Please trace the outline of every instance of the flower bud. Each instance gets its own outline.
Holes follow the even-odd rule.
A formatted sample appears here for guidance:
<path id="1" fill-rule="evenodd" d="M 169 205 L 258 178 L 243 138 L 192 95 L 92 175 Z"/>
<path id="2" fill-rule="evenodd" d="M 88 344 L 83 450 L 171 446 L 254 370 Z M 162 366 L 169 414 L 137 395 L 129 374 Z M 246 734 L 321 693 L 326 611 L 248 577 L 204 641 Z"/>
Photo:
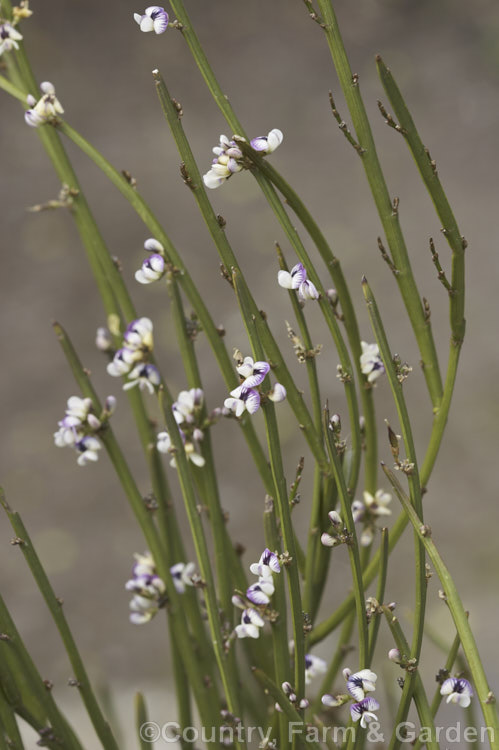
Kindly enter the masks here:
<path id="1" fill-rule="evenodd" d="M 392 648 L 388 653 L 388 658 L 392 661 L 396 663 L 399 663 L 400 659 L 400 652 L 397 648 Z"/>

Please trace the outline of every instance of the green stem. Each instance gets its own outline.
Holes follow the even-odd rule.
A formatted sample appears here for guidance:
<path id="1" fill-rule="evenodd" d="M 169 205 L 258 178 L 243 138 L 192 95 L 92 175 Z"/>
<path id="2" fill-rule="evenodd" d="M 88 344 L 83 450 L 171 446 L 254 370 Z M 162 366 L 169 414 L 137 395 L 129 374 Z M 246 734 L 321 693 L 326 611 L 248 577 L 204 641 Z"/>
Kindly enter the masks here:
<path id="1" fill-rule="evenodd" d="M 442 559 L 434 542 L 430 536 L 431 532 L 429 528 L 423 525 L 421 519 L 394 475 L 387 467 L 382 466 L 397 495 L 409 520 L 427 552 L 444 589 L 445 597 L 463 648 L 471 673 L 485 722 L 493 731 L 489 739 L 491 748 L 495 750 L 499 747 L 499 722 L 495 705 L 495 698 L 489 686 L 474 636 L 468 621 L 468 617 L 449 571 Z"/>
<path id="2" fill-rule="evenodd" d="M 278 426 L 273 403 L 267 398 L 262 405 L 265 423 L 270 462 L 275 489 L 273 495 L 276 501 L 280 520 L 284 551 L 290 558 L 287 569 L 295 654 L 295 667 L 294 686 L 298 696 L 303 697 L 305 693 L 305 662 L 302 601 L 301 597 L 298 562 L 295 547 L 295 537 L 288 500 L 286 481 L 283 467 Z M 255 360 L 262 360 L 263 352 L 256 319 L 254 318 L 246 287 L 239 273 L 234 269 L 232 278 L 246 329 Z M 262 389 L 268 387 L 268 376 L 262 385 Z"/>
<path id="3" fill-rule="evenodd" d="M 43 727 L 46 727 L 46 718 L 50 723 L 56 738 L 48 746 L 54 748 L 62 745 L 70 750 L 82 750 L 82 746 L 71 728 L 58 709 L 51 692 L 43 681 L 19 634 L 2 597 L 0 595 L 0 628 L 2 635 L 0 642 L 0 655 L 5 667 L 10 670 L 17 684 L 20 680 L 24 684 L 20 691 L 21 705 L 17 711 L 22 717 L 22 707 L 25 701 L 25 691 L 29 691 L 27 699 L 37 705 L 37 713 L 44 722 Z M 100 738 L 104 750 L 112 750 L 117 747 L 111 734 L 104 741 Z M 41 728 L 36 720 L 38 715 L 35 720 L 34 728 L 39 732 Z"/>
<path id="4" fill-rule="evenodd" d="M 0 750 L 25 750 L 17 722 L 15 712 L 7 702 L 0 687 Z"/>
<path id="5" fill-rule="evenodd" d="M 351 639 L 353 629 L 355 621 L 355 612 L 352 610 L 345 618 L 343 622 L 343 626 L 340 632 L 334 655 L 327 670 L 315 699 L 312 703 L 309 711 L 313 715 L 321 711 L 322 705 L 321 698 L 324 694 L 329 693 L 336 678 L 348 650 L 348 645 Z"/>
<path id="6" fill-rule="evenodd" d="M 171 6 L 182 26 L 182 33 L 188 45 L 192 55 L 215 101 L 235 135 L 245 136 L 244 130 L 226 96 L 223 92 L 217 80 L 193 28 L 182 0 L 171 0 Z M 354 352 L 358 350 L 360 355 L 360 339 L 358 333 L 355 333 L 356 321 L 348 290 L 337 261 L 332 255 L 326 243 L 322 248 L 329 251 L 328 257 L 337 271 L 336 279 L 343 310 L 347 316 L 347 329 Z M 373 404 L 368 402 L 371 397 L 367 394 L 363 397 L 366 421 L 369 426 L 370 442 L 368 448 L 368 461 L 366 465 L 366 483 L 375 489 L 377 468 L 376 449 L 376 432 L 374 419 Z M 279 201 L 272 195 L 273 191 L 257 171 L 254 176 L 288 236 L 291 224 Z M 358 436 L 358 416 L 351 426 L 354 444 Z M 352 417 L 354 413 L 355 394 L 351 397 L 347 388 L 347 396 Z M 354 486 L 356 482 L 355 472 L 358 468 L 357 460 L 353 461 Z M 335 321 L 327 317 L 328 324 L 333 333 Z M 348 373 L 350 369 L 346 364 L 347 357 L 342 363 Z M 307 229 L 314 231 L 314 226 L 308 221 Z M 337 338 L 339 331 L 333 334 L 338 347 Z M 310 262 L 306 268 L 313 270 Z M 342 353 L 342 346 L 339 346 L 340 358 Z M 313 238 L 318 239 L 314 233 Z"/>
<path id="7" fill-rule="evenodd" d="M 406 245 L 400 225 L 398 211 L 391 200 L 376 150 L 371 128 L 360 92 L 357 76 L 353 75 L 344 46 L 335 13 L 330 0 L 318 0 L 318 6 L 324 20 L 323 27 L 331 54 L 350 113 L 361 150 L 361 158 L 397 272 L 396 279 L 420 349 L 423 371 L 434 409 L 439 406 L 442 395 L 442 385 L 438 361 L 430 324 L 426 317 L 411 267 Z"/>
<path id="8" fill-rule="evenodd" d="M 253 668 L 253 673 L 255 677 L 265 690 L 280 706 L 290 722 L 289 729 L 289 735 L 295 739 L 296 735 L 305 734 L 307 726 L 300 714 L 289 700 L 280 687 L 278 687 L 261 669 Z M 306 741 L 306 746 L 313 750 L 320 750 L 320 745 L 311 739 Z"/>
<path id="9" fill-rule="evenodd" d="M 411 115 L 390 70 L 378 54 L 376 61 L 379 75 L 399 123 L 400 131 L 404 137 L 416 163 L 443 226 L 442 231 L 452 251 L 452 266 L 451 289 L 449 293 L 451 330 L 454 345 L 462 344 L 465 331 L 464 306 L 465 302 L 465 251 L 467 244 L 461 233 L 447 197 L 440 181 L 436 166 L 421 139 Z"/>
<path id="10" fill-rule="evenodd" d="M 376 592 L 376 600 L 381 607 L 384 600 L 388 568 L 389 546 L 389 533 L 387 528 L 383 528 L 381 533 L 380 556 L 380 563 L 378 579 L 378 584 Z M 373 661 L 381 619 L 381 613 L 377 611 L 372 616 L 369 631 L 369 657 L 367 666 L 369 667 Z"/>
<path id="11" fill-rule="evenodd" d="M 240 271 L 240 266 L 208 199 L 200 173 L 187 140 L 176 108 L 159 71 L 153 72 L 161 105 L 185 166 L 186 172 L 190 181 L 189 185 L 218 251 L 225 268 L 229 272 L 234 268 Z M 289 402 L 300 424 L 304 426 L 304 433 L 315 456 L 325 469 L 326 458 L 320 438 L 316 433 L 313 423 L 299 390 L 296 386 L 288 370 L 275 340 L 265 320 L 266 338 L 269 348 L 267 354 L 279 368 L 276 373 L 282 383 L 286 388 Z M 253 315 L 259 315 L 258 307 L 248 288 L 247 293 Z"/>
<path id="12" fill-rule="evenodd" d="M 430 734 L 426 744 L 427 750 L 439 750 L 433 718 L 421 677 L 415 665 L 411 671 L 407 670 L 404 680 L 404 685 L 411 682 L 411 689 L 409 694 L 413 696 L 416 707 L 421 724 Z M 382 608 L 399 652 L 407 658 L 410 651 L 410 647 L 403 633 L 398 620 L 386 606 Z M 394 723 L 394 730 L 387 750 L 394 750 L 400 747 L 402 740 L 400 734 L 400 728 L 406 720 L 407 714 L 404 699 L 402 696 Z"/>
<path id="13" fill-rule="evenodd" d="M 271 623 L 272 637 L 272 651 L 274 663 L 274 677 L 276 684 L 281 685 L 285 681 L 289 681 L 290 677 L 289 649 L 288 644 L 285 587 L 283 576 L 274 576 L 275 591 L 273 597 L 273 607 L 279 613 L 276 621 Z M 271 498 L 267 496 L 263 515 L 266 546 L 272 551 L 281 554 L 282 550 L 277 526 L 274 503 Z M 278 746 L 284 750 L 289 747 L 289 741 L 287 729 L 288 725 L 285 714 L 279 714 L 279 733 Z"/>
<path id="14" fill-rule="evenodd" d="M 230 669 L 230 663 L 225 652 L 225 640 L 221 627 L 214 580 L 206 541 L 188 465 L 188 461 L 177 424 L 172 411 L 173 400 L 167 386 L 163 383 L 161 393 L 161 403 L 164 420 L 172 442 L 178 474 L 180 484 L 201 574 L 204 582 L 204 592 L 210 629 L 214 651 L 224 690 L 229 711 L 237 716 L 240 712 L 237 684 L 234 671 Z"/>
<path id="15" fill-rule="evenodd" d="M 324 432 L 326 436 L 326 444 L 336 483 L 340 500 L 342 516 L 343 521 L 350 537 L 348 547 L 352 576 L 357 620 L 359 644 L 359 669 L 366 668 L 369 657 L 367 624 L 365 605 L 365 596 L 362 575 L 362 571 L 355 526 L 352 515 L 351 502 L 348 492 L 340 460 L 331 436 L 331 432 L 329 428 L 329 414 L 326 408 L 324 415 Z"/>
<path id="16" fill-rule="evenodd" d="M 397 374 L 384 328 L 374 296 L 365 278 L 362 283 L 364 295 L 367 303 L 370 320 L 381 355 L 395 403 L 400 424 L 406 453 L 406 460 L 410 461 L 406 468 L 406 473 L 410 491 L 411 501 L 419 516 L 423 519 L 422 494 L 415 448 L 410 421 L 402 386 Z M 419 661 L 422 646 L 426 605 L 427 585 L 424 547 L 415 534 L 415 567 L 416 571 L 415 594 L 415 611 L 411 658 Z M 414 682 L 408 679 L 404 685 L 399 710 L 400 722 L 405 721 L 410 707 L 411 697 Z"/>
<path id="17" fill-rule="evenodd" d="M 442 440 L 449 413 L 455 383 L 460 352 L 460 347 L 456 346 L 451 348 L 442 402 L 435 417 L 427 450 L 421 469 L 420 478 L 421 488 L 426 487 L 431 475 Z M 339 625 L 355 605 L 353 594 L 350 594 L 334 612 L 311 632 L 309 639 L 311 645 L 321 641 Z M 391 554 L 406 528 L 409 521 L 405 514 L 401 513 L 390 530 L 389 553 Z M 376 576 L 380 563 L 380 551 L 378 550 L 363 575 L 363 581 L 366 588 Z"/>
<path id="18" fill-rule="evenodd" d="M 243 151 L 253 162 L 261 174 L 269 180 L 282 194 L 287 205 L 291 207 L 304 226 L 319 252 L 332 278 L 340 302 L 343 319 L 360 387 L 360 392 L 366 425 L 365 482 L 365 489 L 373 494 L 377 488 L 377 434 L 373 396 L 373 392 L 361 370 L 360 357 L 362 353 L 360 334 L 351 296 L 339 260 L 333 253 L 323 233 L 298 195 L 270 163 L 244 144 L 241 144 Z M 328 301 L 319 278 L 311 261 L 294 228 L 290 226 L 289 219 L 283 221 L 282 213 L 273 208 L 284 228 L 300 260 L 306 267 L 313 282 L 323 294 L 324 302 L 321 308 L 331 330 L 331 309 L 327 309 Z M 360 438 L 356 434 L 354 425 L 352 441 L 355 449 Z M 262 189 L 265 184 L 255 175 Z"/>
<path id="19" fill-rule="evenodd" d="M 110 726 L 101 711 L 93 690 L 83 662 L 63 611 L 61 603 L 55 593 L 43 568 L 26 529 L 18 513 L 12 510 L 7 502 L 2 489 L 0 489 L 0 502 L 8 517 L 16 536 L 21 540 L 20 547 L 41 593 L 53 618 L 59 632 L 73 669 L 75 677 L 78 683 L 78 688 L 91 721 L 103 747 L 118 750 L 118 746 Z"/>
<path id="20" fill-rule="evenodd" d="M 445 664 L 444 670 L 448 673 L 450 673 L 457 657 L 460 645 L 460 639 L 459 634 L 456 634 Z M 430 707 L 432 717 L 435 718 L 443 698 L 440 692 L 440 685 L 436 690 L 432 701 Z M 420 750 L 422 746 L 423 742 L 419 737 L 414 745 L 414 750 Z"/>

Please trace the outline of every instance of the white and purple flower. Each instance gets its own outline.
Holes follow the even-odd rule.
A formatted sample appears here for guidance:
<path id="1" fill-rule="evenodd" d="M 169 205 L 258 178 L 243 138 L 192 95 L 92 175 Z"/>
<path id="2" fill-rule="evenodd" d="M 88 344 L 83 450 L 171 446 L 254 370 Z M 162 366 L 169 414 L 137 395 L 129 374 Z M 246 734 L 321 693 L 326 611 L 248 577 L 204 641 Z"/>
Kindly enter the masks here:
<path id="1" fill-rule="evenodd" d="M 38 127 L 46 123 L 60 114 L 65 112 L 55 94 L 55 89 L 52 83 L 46 81 L 40 84 L 40 88 L 42 95 L 38 101 L 33 95 L 28 95 L 27 100 L 29 108 L 25 113 L 25 122 L 32 127 Z"/>
<path id="2" fill-rule="evenodd" d="M 75 442 L 75 448 L 80 454 L 77 460 L 78 465 L 85 466 L 90 462 L 96 462 L 99 456 L 98 451 L 103 447 L 100 441 L 97 437 L 90 435 L 85 435 Z"/>
<path id="3" fill-rule="evenodd" d="M 154 394 L 155 390 L 161 383 L 161 376 L 156 366 L 148 363 L 139 363 L 132 369 L 128 375 L 128 382 L 123 385 L 123 390 L 128 390 L 136 386 L 138 386 L 140 390 L 146 390 L 152 395 Z"/>
<path id="4" fill-rule="evenodd" d="M 243 155 L 235 140 L 230 140 L 226 135 L 220 135 L 219 145 L 212 149 L 215 156 L 210 169 L 203 177 L 203 181 L 206 187 L 210 189 L 214 189 L 222 185 L 229 177 L 238 172 L 242 171 L 243 167 L 242 163 Z"/>
<path id="5" fill-rule="evenodd" d="M 163 7 L 157 6 L 150 6 L 145 9 L 144 14 L 134 13 L 134 19 L 139 26 L 142 32 L 154 32 L 157 34 L 161 34 L 165 32 L 168 26 L 169 20 L 168 14 Z"/>
<path id="6" fill-rule="evenodd" d="M 265 578 L 271 577 L 272 573 L 280 573 L 281 569 L 279 564 L 279 560 L 277 555 L 266 547 L 260 558 L 258 563 L 254 563 L 250 565 L 250 572 L 255 575 Z"/>
<path id="7" fill-rule="evenodd" d="M 356 722 L 360 720 L 360 725 L 362 728 L 366 728 L 370 721 L 378 721 L 377 716 L 374 712 L 378 710 L 380 706 L 377 700 L 371 697 L 367 697 L 357 703 L 352 704 L 350 708 L 351 716 L 353 721 Z"/>
<path id="8" fill-rule="evenodd" d="M 114 377 L 118 377 L 126 375 L 131 371 L 138 358 L 140 358 L 140 352 L 124 347 L 123 347 L 116 351 L 112 361 L 107 366 L 107 370 L 108 374 Z"/>
<path id="9" fill-rule="evenodd" d="M 270 364 L 264 361 L 260 361 L 254 362 L 251 357 L 245 357 L 242 363 L 236 366 L 236 369 L 240 376 L 244 378 L 242 385 L 246 388 L 254 388 L 262 384 L 266 376 L 270 370 Z"/>
<path id="10" fill-rule="evenodd" d="M 259 638 L 261 628 L 265 625 L 264 621 L 258 611 L 252 608 L 245 608 L 241 617 L 241 623 L 235 627 L 235 633 L 238 638 L 244 638 L 249 637 L 254 639 Z"/>
<path id="11" fill-rule="evenodd" d="M 269 154 L 276 150 L 279 147 L 283 140 L 283 133 L 278 129 L 272 129 L 267 136 L 260 136 L 253 139 L 249 142 L 252 148 L 257 151 L 265 154 Z"/>
<path id="12" fill-rule="evenodd" d="M 366 693 L 373 692 L 376 688 L 377 675 L 372 671 L 368 669 L 364 669 L 352 674 L 350 670 L 346 668 L 343 671 L 343 675 L 347 682 L 347 689 L 350 695 L 357 701 L 362 701 L 365 697 Z"/>
<path id="13" fill-rule="evenodd" d="M 254 414 L 259 409 L 261 400 L 260 393 L 252 388 L 247 388 L 242 384 L 230 392 L 230 397 L 226 398 L 224 402 L 225 407 L 235 414 L 236 417 L 241 417 L 245 410 L 250 414 Z"/>
<path id="14" fill-rule="evenodd" d="M 186 563 L 180 562 L 173 565 L 170 569 L 170 571 L 176 591 L 180 594 L 184 594 L 187 586 L 194 586 L 193 577 L 195 570 L 195 564 L 191 562 Z"/>
<path id="15" fill-rule="evenodd" d="M 146 317 L 142 317 L 131 322 L 127 327 L 124 334 L 123 339 L 125 347 L 133 351 L 139 351 L 145 353 L 149 353 L 153 348 L 153 325 L 151 320 Z"/>
<path id="16" fill-rule="evenodd" d="M 445 680 L 442 685 L 440 691 L 440 695 L 447 696 L 446 703 L 450 703 L 457 704 L 464 708 L 469 707 L 473 693 L 472 687 L 469 681 L 463 678 L 452 678 L 452 677 Z"/>
<path id="17" fill-rule="evenodd" d="M 259 606 L 265 606 L 270 603 L 270 599 L 274 592 L 275 588 L 273 583 L 272 576 L 268 577 L 261 576 L 258 582 L 249 586 L 246 592 L 247 599 L 253 604 Z"/>
<path id="18" fill-rule="evenodd" d="M 133 624 L 143 624 L 150 621 L 166 601 L 165 596 L 165 583 L 157 574 L 153 558 L 148 551 L 141 555 L 135 554 L 136 561 L 132 569 L 132 578 L 125 585 L 125 590 L 135 593 L 129 605 L 131 610 L 130 619 Z"/>
<path id="19" fill-rule="evenodd" d="M 360 359 L 361 370 L 364 375 L 366 375 L 369 383 L 374 383 L 376 379 L 385 373 L 385 368 L 379 352 L 379 348 L 377 344 L 369 344 L 365 341 L 361 341 L 362 352 Z"/>
<path id="20" fill-rule="evenodd" d="M 136 271 L 135 278 L 139 283 L 144 284 L 152 283 L 162 278 L 166 270 L 166 263 L 163 244 L 153 238 L 148 238 L 144 244 L 144 249 L 152 254 L 144 260 L 140 269 Z"/>
<path id="21" fill-rule="evenodd" d="M 13 25 L 7 22 L 0 23 L 0 56 L 5 52 L 9 52 L 13 50 L 18 50 L 19 46 L 18 42 L 22 40 L 23 36 L 17 30 Z"/>
<path id="22" fill-rule="evenodd" d="M 278 282 L 281 287 L 290 290 L 298 290 L 299 296 L 303 301 L 308 300 L 315 300 L 319 298 L 319 293 L 315 286 L 311 281 L 307 279 L 307 272 L 302 263 L 298 263 L 292 268 L 290 272 L 283 270 L 278 271 Z"/>
<path id="23" fill-rule="evenodd" d="M 165 260 L 163 256 L 158 254 L 153 254 L 144 260 L 140 269 L 135 272 L 135 279 L 142 284 L 149 284 L 161 279 L 165 272 Z"/>
<path id="24" fill-rule="evenodd" d="M 91 399 L 73 396 L 68 399 L 66 413 L 63 419 L 58 422 L 59 429 L 54 433 L 54 442 L 57 447 L 73 447 L 79 455 L 77 461 L 78 465 L 83 466 L 98 460 L 102 445 L 96 434 L 111 415 L 115 408 L 116 400 L 110 395 L 106 400 L 104 408 L 99 417 L 94 413 Z"/>

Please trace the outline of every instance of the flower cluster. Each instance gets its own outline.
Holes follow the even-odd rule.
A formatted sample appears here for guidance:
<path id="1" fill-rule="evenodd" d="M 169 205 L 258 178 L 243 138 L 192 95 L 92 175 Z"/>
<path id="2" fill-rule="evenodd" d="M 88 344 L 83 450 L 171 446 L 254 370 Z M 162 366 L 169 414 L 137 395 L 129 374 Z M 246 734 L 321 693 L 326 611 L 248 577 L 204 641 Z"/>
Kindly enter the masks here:
<path id="1" fill-rule="evenodd" d="M 128 376 L 128 382 L 123 385 L 123 389 L 127 390 L 138 385 L 141 390 L 146 389 L 153 395 L 155 387 L 159 386 L 161 381 L 159 372 L 155 365 L 148 363 L 147 359 L 153 350 L 153 325 L 150 319 L 143 317 L 133 321 L 127 326 L 123 338 L 123 346 L 114 353 L 113 360 L 108 364 L 107 369 L 108 374 L 115 377 Z"/>
<path id="2" fill-rule="evenodd" d="M 5 21 L 0 24 L 0 56 L 5 52 L 9 52 L 13 50 L 18 50 L 19 46 L 18 42 L 24 38 L 11 23 Z"/>
<path id="3" fill-rule="evenodd" d="M 273 574 L 280 573 L 280 567 L 277 555 L 266 548 L 262 554 L 258 563 L 253 563 L 250 567 L 251 573 L 258 576 L 258 581 L 248 587 L 245 599 L 238 595 L 233 596 L 232 603 L 243 610 L 240 624 L 236 626 L 235 633 L 238 638 L 258 638 L 264 623 L 262 615 L 269 604 L 275 589 L 273 581 Z"/>
<path id="4" fill-rule="evenodd" d="M 391 502 L 392 496 L 380 488 L 374 495 L 366 491 L 363 494 L 363 501 L 359 500 L 352 501 L 352 515 L 355 523 L 360 522 L 364 524 L 360 539 L 361 546 L 368 546 L 372 543 L 376 526 L 376 520 L 381 516 L 386 516 L 391 515 L 391 510 L 387 506 Z"/>
<path id="5" fill-rule="evenodd" d="M 443 696 L 447 696 L 446 702 L 449 703 L 457 704 L 464 708 L 469 706 L 473 695 L 473 691 L 470 682 L 463 678 L 450 677 L 444 681 L 440 689 L 440 694 Z"/>
<path id="6" fill-rule="evenodd" d="M 351 717 L 354 722 L 360 721 L 360 726 L 366 728 L 367 724 L 372 720 L 377 721 L 377 715 L 373 712 L 379 709 L 379 703 L 373 698 L 366 694 L 375 691 L 376 687 L 377 675 L 372 671 L 368 669 L 364 669 L 352 674 L 350 670 L 346 668 L 342 671 L 347 683 L 347 691 L 354 700 L 350 708 Z M 325 694 L 321 699 L 323 704 L 329 707 L 335 707 L 342 704 L 342 700 L 336 696 Z"/>
<path id="7" fill-rule="evenodd" d="M 144 14 L 134 13 L 134 19 L 139 26 L 142 32 L 150 32 L 154 31 L 157 34 L 161 34 L 165 32 L 168 26 L 169 20 L 168 14 L 163 7 L 157 6 L 150 6 L 145 9 Z"/>
<path id="8" fill-rule="evenodd" d="M 212 149 L 215 156 L 210 169 L 203 177 L 203 181 L 206 187 L 210 189 L 214 189 L 220 186 L 230 177 L 237 172 L 241 171 L 247 166 L 241 149 L 235 139 L 229 139 L 226 135 L 221 135 L 218 146 Z M 265 154 L 270 154 L 282 143 L 283 135 L 281 131 L 277 129 L 272 129 L 267 136 L 260 136 L 250 141 L 251 147 L 255 150 Z"/>
<path id="9" fill-rule="evenodd" d="M 136 561 L 132 569 L 132 577 L 125 585 L 126 591 L 131 591 L 135 594 L 130 602 L 130 621 L 134 624 L 143 624 L 149 622 L 158 611 L 166 602 L 165 592 L 166 588 L 163 580 L 158 576 L 152 556 L 148 551 L 141 555 L 135 554 Z"/>
<path id="10" fill-rule="evenodd" d="M 187 586 L 194 586 L 194 580 L 193 580 L 195 569 L 195 564 L 191 562 L 186 563 L 180 562 L 173 565 L 170 569 L 170 573 L 177 593 L 184 594 Z"/>
<path id="11" fill-rule="evenodd" d="M 135 272 L 135 280 L 142 284 L 149 284 L 162 278 L 166 270 L 166 263 L 163 246 L 160 242 L 153 238 L 148 238 L 144 244 L 144 249 L 152 254 L 144 260 L 140 269 Z"/>
<path id="12" fill-rule="evenodd" d="M 64 418 L 58 422 L 59 429 L 54 433 L 54 441 L 56 446 L 61 447 L 72 446 L 79 455 L 77 461 L 78 465 L 84 466 L 91 462 L 97 461 L 102 444 L 96 435 L 102 428 L 114 411 L 116 404 L 116 399 L 110 395 L 106 400 L 103 412 L 98 418 L 94 411 L 91 398 L 81 398 L 77 396 L 71 396 L 67 402 L 67 408 Z"/>
<path id="13" fill-rule="evenodd" d="M 292 268 L 290 272 L 283 270 L 278 271 L 278 282 L 281 287 L 290 290 L 298 290 L 299 297 L 302 301 L 318 299 L 319 293 L 315 286 L 307 277 L 307 272 L 303 264 L 299 263 Z"/>
<path id="14" fill-rule="evenodd" d="M 178 425 L 187 458 L 193 462 L 196 466 L 201 467 L 205 465 L 205 460 L 200 451 L 199 444 L 203 439 L 202 420 L 202 410 L 204 398 L 203 390 L 197 388 L 193 388 L 188 391 L 181 391 L 172 406 L 173 414 Z M 162 453 L 174 453 L 174 447 L 170 435 L 167 431 L 162 431 L 157 436 L 157 450 Z M 176 467 L 176 461 L 173 455 L 169 465 Z"/>
<path id="15" fill-rule="evenodd" d="M 385 373 L 385 368 L 379 352 L 379 348 L 377 344 L 369 344 L 364 341 L 361 341 L 362 352 L 360 359 L 361 370 L 364 375 L 366 375 L 369 383 L 374 383 L 379 376 Z"/>
<path id="16" fill-rule="evenodd" d="M 64 109 L 55 95 L 55 89 L 52 83 L 45 81 L 40 84 L 40 88 L 42 95 L 38 100 L 31 94 L 27 96 L 27 103 L 29 108 L 25 113 L 25 120 L 28 125 L 36 128 L 48 122 L 59 115 L 64 113 Z"/>
<path id="17" fill-rule="evenodd" d="M 254 414 L 259 409 L 261 402 L 261 394 L 257 389 L 263 382 L 270 370 L 270 365 L 264 361 L 255 361 L 250 357 L 243 358 L 237 349 L 235 355 L 237 371 L 241 379 L 240 385 L 230 392 L 230 396 L 224 402 L 225 408 L 239 417 L 246 411 L 250 414 Z M 272 391 L 265 395 L 271 400 L 275 402 L 283 401 L 286 397 L 286 390 L 282 384 L 276 383 Z"/>

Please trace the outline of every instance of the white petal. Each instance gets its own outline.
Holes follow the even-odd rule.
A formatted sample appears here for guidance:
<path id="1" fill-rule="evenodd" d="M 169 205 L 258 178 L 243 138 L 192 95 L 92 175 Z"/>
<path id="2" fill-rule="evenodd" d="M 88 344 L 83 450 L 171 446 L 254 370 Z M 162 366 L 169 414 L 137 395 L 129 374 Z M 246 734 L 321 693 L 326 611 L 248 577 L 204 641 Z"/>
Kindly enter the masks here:
<path id="1" fill-rule="evenodd" d="M 149 16 L 145 15 L 146 16 L 143 16 L 140 22 L 140 30 L 143 32 L 150 32 L 154 31 L 154 22 Z"/>
<path id="2" fill-rule="evenodd" d="M 267 139 L 267 153 L 272 153 L 282 143 L 283 139 L 283 133 L 278 129 L 274 129 L 269 132 Z"/>
<path id="3" fill-rule="evenodd" d="M 292 277 L 290 273 L 284 270 L 280 270 L 278 273 L 278 284 L 282 287 L 288 289 L 293 289 L 293 281 Z"/>

